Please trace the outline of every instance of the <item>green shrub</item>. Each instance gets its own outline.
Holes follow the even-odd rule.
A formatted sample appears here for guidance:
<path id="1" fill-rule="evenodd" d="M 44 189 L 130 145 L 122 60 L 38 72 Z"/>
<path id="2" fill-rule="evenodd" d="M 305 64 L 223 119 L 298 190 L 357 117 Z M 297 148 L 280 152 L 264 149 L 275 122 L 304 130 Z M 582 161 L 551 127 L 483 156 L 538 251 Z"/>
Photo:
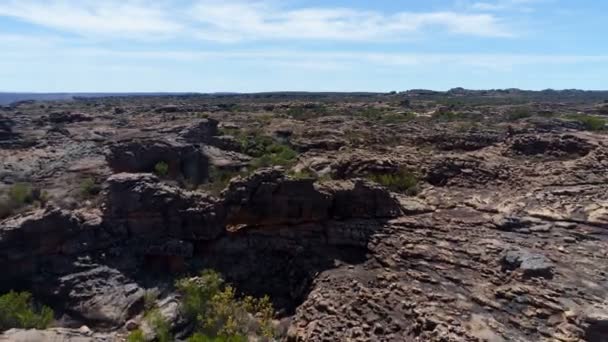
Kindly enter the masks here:
<path id="1" fill-rule="evenodd" d="M 174 341 L 170 331 L 170 326 L 157 309 L 153 309 L 145 315 L 145 319 L 153 330 L 156 336 L 156 340 L 159 342 L 169 342 Z"/>
<path id="2" fill-rule="evenodd" d="M 206 335 L 199 333 L 197 333 L 188 338 L 187 342 L 247 342 L 247 337 L 246 337 L 242 335 L 228 336 L 210 337 Z"/>
<path id="3" fill-rule="evenodd" d="M 11 328 L 34 329 L 45 329 L 51 324 L 54 315 L 52 310 L 46 306 L 38 307 L 34 304 L 30 293 L 26 292 L 14 292 L 12 291 L 4 295 L 0 296 L 0 332 Z"/>
<path id="4" fill-rule="evenodd" d="M 185 279 L 179 280 L 176 284 L 177 289 L 182 295 L 182 309 L 185 316 L 196 321 L 196 334 L 188 341 L 247 341 L 243 338 L 252 334 L 271 339 L 274 335 L 274 329 L 272 325 L 272 319 L 274 315 L 274 310 L 268 297 L 258 299 L 248 296 L 241 299 L 237 299 L 235 289 L 224 281 L 218 273 L 211 270 L 204 270 L 199 278 Z"/>
<path id="5" fill-rule="evenodd" d="M 410 172 L 406 170 L 402 170 L 396 173 L 374 174 L 369 176 L 369 179 L 393 191 L 405 193 L 409 195 L 414 195 L 418 193 L 418 179 L 415 174 Z"/>
<path id="6" fill-rule="evenodd" d="M 167 176 L 169 169 L 169 167 L 167 163 L 162 161 L 157 163 L 156 163 L 154 167 L 154 173 L 160 177 L 164 177 Z"/>
<path id="7" fill-rule="evenodd" d="M 580 122 L 584 126 L 586 130 L 595 131 L 605 130 L 607 128 L 608 120 L 604 118 L 596 116 L 588 115 L 571 115 L 566 118 Z"/>
<path id="8" fill-rule="evenodd" d="M 87 178 L 81 182 L 80 187 L 81 192 L 83 196 L 87 197 L 91 196 L 95 196 L 101 192 L 101 187 L 97 184 L 96 183 L 94 179 L 90 178 Z"/>
<path id="9" fill-rule="evenodd" d="M 143 332 L 141 329 L 137 329 L 133 331 L 127 336 L 127 342 L 146 342 L 146 340 Z"/>
<path id="10" fill-rule="evenodd" d="M 27 204 L 31 204 L 33 202 L 34 198 L 32 189 L 30 185 L 25 183 L 18 183 L 14 185 L 9 189 L 9 198 L 13 203 L 21 205 Z"/>

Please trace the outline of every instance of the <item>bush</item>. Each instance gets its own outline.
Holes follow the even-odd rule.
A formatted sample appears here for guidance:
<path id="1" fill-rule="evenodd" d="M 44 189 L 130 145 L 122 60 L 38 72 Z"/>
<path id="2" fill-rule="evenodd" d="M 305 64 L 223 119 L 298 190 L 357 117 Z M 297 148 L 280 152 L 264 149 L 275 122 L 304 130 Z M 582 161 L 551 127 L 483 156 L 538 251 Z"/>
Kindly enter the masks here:
<path id="1" fill-rule="evenodd" d="M 0 331 L 8 330 L 12 328 L 33 329 L 46 329 L 52 321 L 54 315 L 52 310 L 46 306 L 38 307 L 34 304 L 30 293 L 26 292 L 14 292 L 12 291 L 0 297 Z"/>
<path id="2" fill-rule="evenodd" d="M 567 118 L 580 122 L 587 130 L 596 131 L 605 130 L 607 127 L 608 120 L 601 117 L 588 115 L 571 115 Z"/>
<path id="3" fill-rule="evenodd" d="M 402 170 L 396 173 L 378 174 L 369 175 L 369 179 L 393 191 L 399 192 L 403 192 L 409 195 L 413 195 L 417 194 L 419 190 L 418 185 L 418 179 L 416 175 L 406 170 Z"/>
<path id="4" fill-rule="evenodd" d="M 17 183 L 10 188 L 6 194 L 6 198 L 0 198 L 0 219 L 6 218 L 25 206 L 32 203 L 39 197 L 35 191 L 33 191 L 30 185 L 25 183 Z M 39 198 L 37 199 L 43 200 L 43 198 Z"/>
<path id="5" fill-rule="evenodd" d="M 167 176 L 169 169 L 169 167 L 167 163 L 162 161 L 160 162 L 158 162 L 154 167 L 154 173 L 160 177 L 164 177 Z"/>
<path id="6" fill-rule="evenodd" d="M 31 204 L 33 202 L 34 198 L 32 189 L 30 185 L 25 183 L 17 183 L 10 188 L 9 193 L 9 198 L 13 203 L 21 205 L 27 204 Z"/>
<path id="7" fill-rule="evenodd" d="M 192 342 L 207 341 L 246 341 L 245 337 L 253 334 L 269 339 L 274 336 L 274 329 L 272 325 L 272 319 L 274 315 L 274 310 L 268 297 L 258 299 L 248 296 L 242 299 L 237 299 L 235 288 L 225 283 L 218 273 L 211 270 L 204 270 L 199 278 L 185 279 L 179 280 L 176 285 L 183 298 L 182 308 L 184 315 L 196 322 L 196 334 L 188 340 Z"/>
<path id="8" fill-rule="evenodd" d="M 264 153 L 259 157 L 254 159 L 251 164 L 255 168 L 267 167 L 272 166 L 288 166 L 292 164 L 296 161 L 298 154 L 292 149 L 288 145 L 278 144 L 275 143 L 266 147 Z"/>
<path id="9" fill-rule="evenodd" d="M 94 179 L 90 178 L 86 178 L 88 179 L 83 180 L 81 184 L 80 185 L 80 189 L 83 196 L 87 197 L 91 196 L 95 196 L 101 192 L 101 187 L 97 184 L 96 184 Z"/>
<path id="10" fill-rule="evenodd" d="M 137 329 L 133 331 L 127 336 L 127 342 L 146 342 L 146 340 L 143 332 L 141 329 Z"/>
<path id="11" fill-rule="evenodd" d="M 145 319 L 153 330 L 156 336 L 156 340 L 159 342 L 170 342 L 174 340 L 171 334 L 169 325 L 157 309 L 154 309 L 147 313 L 144 319 Z"/>

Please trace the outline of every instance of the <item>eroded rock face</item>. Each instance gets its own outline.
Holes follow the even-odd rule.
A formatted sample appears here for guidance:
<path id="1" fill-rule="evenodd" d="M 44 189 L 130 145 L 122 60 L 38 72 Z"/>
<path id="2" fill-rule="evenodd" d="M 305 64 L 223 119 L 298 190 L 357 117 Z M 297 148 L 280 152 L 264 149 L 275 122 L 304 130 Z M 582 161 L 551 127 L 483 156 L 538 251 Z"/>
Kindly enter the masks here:
<path id="1" fill-rule="evenodd" d="M 149 174 L 135 174 L 122 173 L 111 176 L 108 180 L 108 188 L 107 201 L 104 211 L 104 220 L 111 231 L 124 232 L 129 236 L 151 238 L 169 237 L 187 240 L 212 240 L 221 234 L 224 229 L 224 216 L 222 207 L 212 198 L 202 194 L 189 192 L 160 183 L 156 176 Z"/>
<path id="2" fill-rule="evenodd" d="M 218 125 L 218 121 L 213 119 L 204 119 L 194 123 L 189 127 L 180 132 L 180 137 L 186 141 L 190 143 L 208 143 L 213 140 L 215 136 L 219 135 Z"/>
<path id="3" fill-rule="evenodd" d="M 199 148 L 193 145 L 185 144 L 164 140 L 133 140 L 114 144 L 110 146 L 110 152 L 106 158 L 111 169 L 115 172 L 153 172 L 156 164 L 160 162 L 165 162 L 168 166 L 168 172 L 170 177 L 177 177 L 181 175 L 193 183 L 198 184 L 203 182 L 208 179 L 208 168 L 209 164 L 208 159 Z"/>
<path id="4" fill-rule="evenodd" d="M 363 180 L 336 181 L 317 184 L 311 179 L 292 180 L 285 177 L 281 169 L 266 169 L 257 172 L 249 177 L 232 181 L 227 190 L 223 193 L 224 203 L 228 216 L 227 220 L 229 224 L 244 224 L 265 226 L 278 225 L 290 225 L 313 222 L 320 222 L 332 219 L 370 218 L 384 218 L 397 216 L 401 213 L 398 201 L 389 194 L 385 189 Z"/>
<path id="5" fill-rule="evenodd" d="M 26 279 L 37 273 L 51 261 L 48 257 L 61 254 L 72 254 L 73 252 L 93 249 L 111 242 L 111 238 L 105 235 L 95 218 L 86 219 L 68 211 L 52 208 L 37 210 L 31 213 L 11 218 L 0 223 L 0 266 L 3 270 L 3 281 L 0 287 L 11 287 L 14 281 Z"/>

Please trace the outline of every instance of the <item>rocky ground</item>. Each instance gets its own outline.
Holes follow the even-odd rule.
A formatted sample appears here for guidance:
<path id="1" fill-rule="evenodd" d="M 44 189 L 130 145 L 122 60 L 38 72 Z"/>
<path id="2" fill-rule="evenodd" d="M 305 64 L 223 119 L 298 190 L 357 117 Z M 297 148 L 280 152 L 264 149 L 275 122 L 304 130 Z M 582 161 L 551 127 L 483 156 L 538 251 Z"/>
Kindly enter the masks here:
<path id="1" fill-rule="evenodd" d="M 191 328 L 181 315 L 180 300 L 173 286 L 174 280 L 210 267 L 218 271 L 243 294 L 270 295 L 276 310 L 277 340 L 296 341 L 608 341 L 608 137 L 606 130 L 608 103 L 579 93 L 558 95 L 505 93 L 430 93 L 413 91 L 388 94 L 263 94 L 259 95 L 107 98 L 58 102 L 24 102 L 0 109 L 0 293 L 11 290 L 30 291 L 36 300 L 53 308 L 56 318 L 48 330 L 11 329 L 0 335 L 0 341 L 124 341 L 129 331 L 143 326 L 144 297 L 151 292 L 177 340 L 185 340 Z"/>

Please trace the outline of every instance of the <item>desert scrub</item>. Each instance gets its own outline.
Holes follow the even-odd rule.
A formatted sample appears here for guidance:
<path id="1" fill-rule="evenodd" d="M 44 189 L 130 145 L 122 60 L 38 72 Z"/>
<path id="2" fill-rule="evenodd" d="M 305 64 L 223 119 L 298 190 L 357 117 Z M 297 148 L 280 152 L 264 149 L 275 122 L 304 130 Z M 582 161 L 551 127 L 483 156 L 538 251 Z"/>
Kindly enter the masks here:
<path id="1" fill-rule="evenodd" d="M 81 194 L 85 197 L 90 197 L 98 195 L 101 191 L 101 187 L 97 184 L 93 178 L 86 178 L 81 182 L 80 186 L 80 190 Z"/>
<path id="2" fill-rule="evenodd" d="M 46 306 L 38 306 L 34 304 L 31 294 L 27 292 L 11 292 L 4 295 L 0 296 L 0 332 L 11 328 L 34 329 L 45 329 L 52 323 L 54 314 L 52 310 Z"/>
<path id="3" fill-rule="evenodd" d="M 400 170 L 400 171 L 393 173 L 373 174 L 368 177 L 371 180 L 393 191 L 405 193 L 409 195 L 416 195 L 419 191 L 418 181 L 418 177 L 413 173 L 407 170 Z"/>
<path id="4" fill-rule="evenodd" d="M 167 163 L 162 161 L 157 163 L 156 163 L 154 167 L 154 172 L 157 176 L 162 177 L 166 177 L 168 173 L 169 169 L 169 167 Z"/>
<path id="5" fill-rule="evenodd" d="M 266 339 L 272 339 L 275 333 L 272 321 L 274 314 L 274 310 L 268 297 L 258 299 L 248 296 L 241 299 L 237 298 L 235 289 L 224 281 L 216 271 L 206 270 L 201 273 L 200 277 L 180 280 L 176 283 L 177 290 L 182 294 L 182 308 L 184 315 L 196 322 L 196 334 L 188 341 L 245 341 L 244 337 L 254 335 Z"/>
<path id="6" fill-rule="evenodd" d="M 588 115 L 569 115 L 565 118 L 576 121 L 580 122 L 584 126 L 586 130 L 595 131 L 599 131 L 607 129 L 608 120 L 604 118 L 596 116 Z"/>

